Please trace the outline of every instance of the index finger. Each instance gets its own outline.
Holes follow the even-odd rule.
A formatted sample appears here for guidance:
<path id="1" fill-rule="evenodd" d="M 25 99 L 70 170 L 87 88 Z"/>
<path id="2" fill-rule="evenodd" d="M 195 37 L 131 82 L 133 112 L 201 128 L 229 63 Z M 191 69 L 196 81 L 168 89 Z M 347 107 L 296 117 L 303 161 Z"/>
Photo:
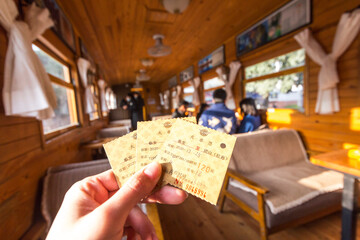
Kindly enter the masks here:
<path id="1" fill-rule="evenodd" d="M 166 185 L 159 190 L 149 196 L 143 200 L 143 202 L 148 203 L 152 203 L 157 202 L 155 203 L 170 204 L 179 204 L 183 202 L 188 196 L 188 194 L 184 191 L 180 189 L 170 186 Z"/>

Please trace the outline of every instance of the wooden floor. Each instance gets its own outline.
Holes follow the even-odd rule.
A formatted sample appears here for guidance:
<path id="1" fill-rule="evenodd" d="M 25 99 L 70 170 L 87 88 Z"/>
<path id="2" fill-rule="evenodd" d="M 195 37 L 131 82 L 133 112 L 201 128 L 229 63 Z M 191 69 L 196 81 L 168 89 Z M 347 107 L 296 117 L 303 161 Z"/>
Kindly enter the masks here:
<path id="1" fill-rule="evenodd" d="M 223 214 L 219 213 L 215 206 L 190 195 L 187 200 L 182 204 L 177 206 L 165 205 L 158 205 L 158 209 L 165 240 L 200 240 L 204 239 L 208 240 L 215 239 L 243 239 L 250 240 L 255 239 L 260 239 L 259 230 L 257 222 L 250 217 L 233 203 L 229 200 L 226 200 Z M 270 236 L 269 240 L 339 240 L 341 232 L 341 214 L 338 212 L 323 218 L 298 227 L 279 232 Z M 360 239 L 360 220 L 359 218 L 357 229 L 357 239 Z"/>

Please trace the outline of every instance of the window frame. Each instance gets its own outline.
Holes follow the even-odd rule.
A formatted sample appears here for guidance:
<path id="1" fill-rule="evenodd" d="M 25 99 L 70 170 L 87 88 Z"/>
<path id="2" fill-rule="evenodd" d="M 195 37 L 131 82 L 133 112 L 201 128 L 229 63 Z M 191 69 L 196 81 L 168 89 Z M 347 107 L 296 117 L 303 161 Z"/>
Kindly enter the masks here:
<path id="1" fill-rule="evenodd" d="M 303 73 L 303 111 L 299 111 L 298 109 L 291 109 L 296 112 L 308 116 L 309 114 L 308 85 L 308 78 L 309 70 L 308 72 L 309 60 L 307 55 L 305 51 L 305 61 L 304 65 L 292 68 L 282 70 L 278 72 L 263 75 L 247 79 L 246 78 L 246 68 L 254 65 L 271 59 L 280 56 L 302 49 L 300 46 L 295 48 L 291 48 L 284 51 L 276 51 L 271 54 L 267 54 L 256 61 L 252 60 L 250 64 L 243 64 L 242 77 L 241 85 L 243 99 L 246 97 L 246 91 L 245 87 L 246 83 L 247 83 L 269 79 L 301 72 Z M 263 110 L 266 112 L 270 109 L 274 108 L 268 108 Z M 275 108 L 280 110 L 286 108 Z"/>
<path id="2" fill-rule="evenodd" d="M 75 82 L 72 77 L 71 70 L 72 72 L 72 64 L 66 61 L 60 57 L 46 46 L 46 45 L 39 41 L 34 41 L 36 42 L 31 43 L 40 49 L 40 50 L 44 52 L 48 55 L 68 68 L 68 72 L 69 82 L 61 79 L 47 72 L 47 73 L 52 84 L 56 84 L 67 89 L 73 90 L 74 94 L 74 99 L 75 111 L 73 112 L 69 110 L 69 115 L 74 114 L 77 120 L 77 124 L 72 125 L 53 131 L 46 133 L 44 132 L 43 123 L 40 119 L 41 129 L 42 138 L 45 142 L 53 138 L 68 132 L 81 126 L 79 112 L 79 105 L 77 99 L 77 87 Z"/>

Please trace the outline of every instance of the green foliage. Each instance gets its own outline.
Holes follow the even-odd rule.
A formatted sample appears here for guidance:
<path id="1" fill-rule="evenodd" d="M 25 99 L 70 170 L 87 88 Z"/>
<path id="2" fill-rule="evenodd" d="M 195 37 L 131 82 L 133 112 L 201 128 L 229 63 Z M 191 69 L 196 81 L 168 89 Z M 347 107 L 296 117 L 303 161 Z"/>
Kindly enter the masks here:
<path id="1" fill-rule="evenodd" d="M 248 67 L 245 69 L 246 79 L 248 79 L 273 73 L 300 66 L 304 65 L 305 61 L 305 53 L 303 49 L 301 49 L 296 51 L 280 56 L 268 60 Z M 303 84 L 303 73 L 297 73 L 293 74 L 285 75 L 274 78 L 246 83 L 246 92 L 258 93 L 264 98 L 268 97 L 270 92 L 276 92 L 287 93 L 291 92 L 293 86 L 298 86 Z"/>
<path id="2" fill-rule="evenodd" d="M 34 45 L 33 44 L 33 49 L 35 53 L 36 53 L 43 65 L 46 71 L 50 74 L 63 80 L 65 80 L 64 73 L 64 67 L 66 67 L 51 57 L 39 48 Z"/>
<path id="3" fill-rule="evenodd" d="M 296 67 L 301 66 L 305 64 L 305 54 L 304 49 L 302 49 L 280 56 L 276 57 L 260 63 L 247 67 L 245 70 L 246 79 L 250 79 L 256 77 L 265 75 L 277 72 Z"/>

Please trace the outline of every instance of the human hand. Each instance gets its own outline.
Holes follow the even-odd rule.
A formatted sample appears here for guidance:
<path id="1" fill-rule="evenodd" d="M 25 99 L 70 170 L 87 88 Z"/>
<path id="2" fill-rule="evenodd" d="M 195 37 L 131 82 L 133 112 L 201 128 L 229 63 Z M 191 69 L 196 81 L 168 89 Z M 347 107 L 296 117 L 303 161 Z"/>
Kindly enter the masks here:
<path id="1" fill-rule="evenodd" d="M 169 204 L 180 204 L 186 199 L 187 195 L 184 191 L 168 186 L 164 186 L 158 191 L 149 196 L 159 179 L 161 174 L 161 167 L 159 163 L 153 162 L 138 172 L 131 178 L 119 189 L 113 171 L 109 170 L 98 175 L 86 178 L 74 184 L 66 194 L 61 207 L 48 234 L 47 239 L 121 239 L 122 235 L 127 235 L 129 239 L 135 239 L 140 236 L 143 239 L 157 239 L 154 228 L 145 214 L 141 211 L 137 205 L 140 201 L 145 202 L 155 202 Z"/>

